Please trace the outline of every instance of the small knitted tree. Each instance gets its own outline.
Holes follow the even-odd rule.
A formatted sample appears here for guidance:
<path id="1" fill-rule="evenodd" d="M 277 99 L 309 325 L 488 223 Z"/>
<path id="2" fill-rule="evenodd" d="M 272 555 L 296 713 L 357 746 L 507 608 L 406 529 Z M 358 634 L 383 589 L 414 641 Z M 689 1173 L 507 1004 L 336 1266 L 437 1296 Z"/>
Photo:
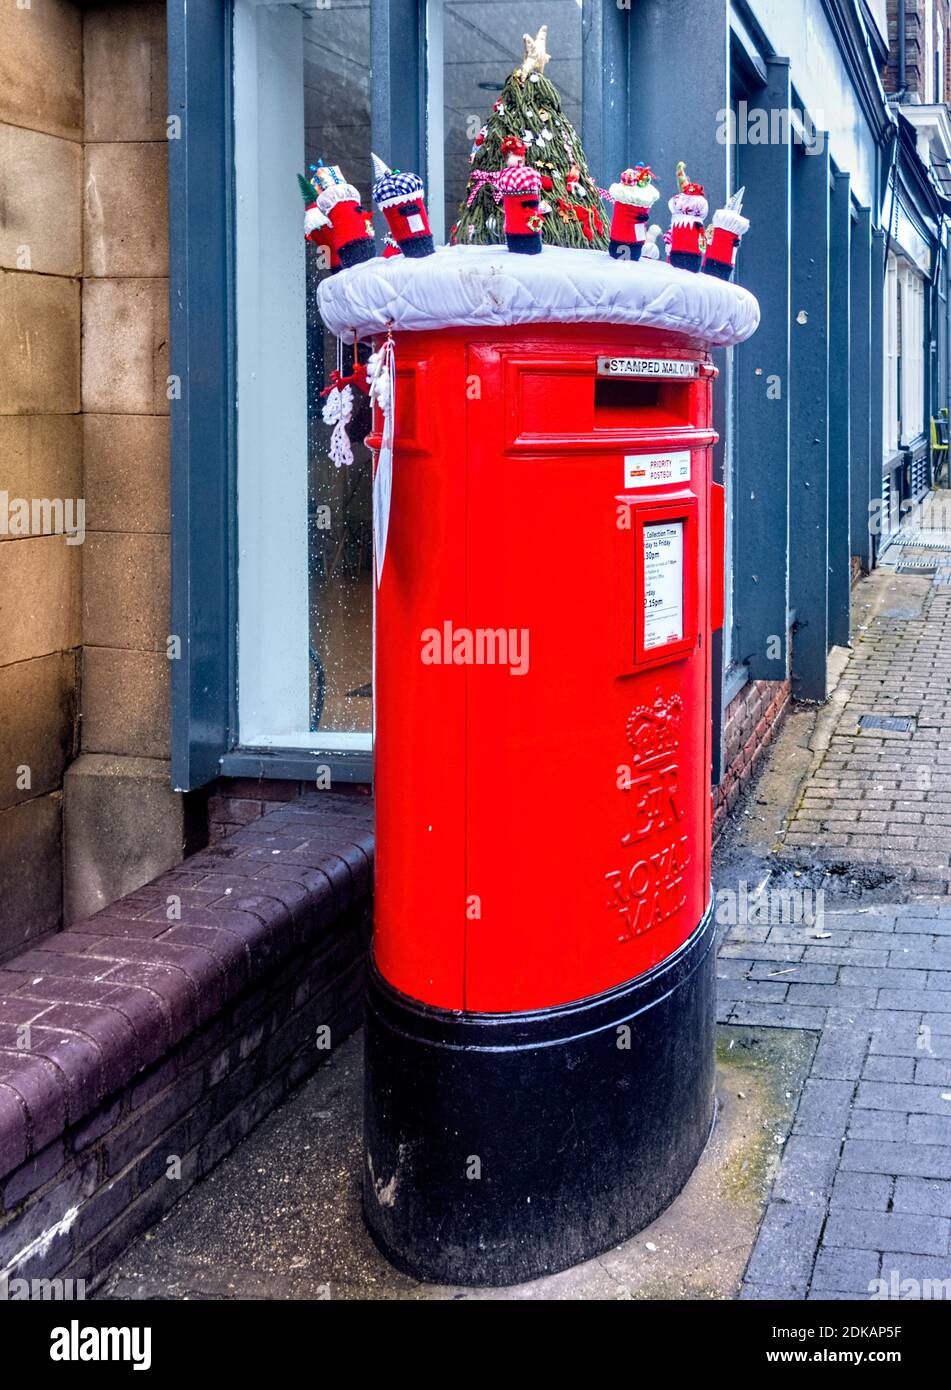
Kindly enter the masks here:
<path id="1" fill-rule="evenodd" d="M 545 243 L 580 249 L 607 247 L 606 213 L 596 184 L 592 181 L 578 134 L 562 113 L 560 95 L 543 71 L 550 58 L 546 50 L 547 26 L 542 26 L 535 37 L 524 35 L 524 59 L 507 80 L 489 118 L 477 136 L 470 155 L 471 170 L 466 195 L 451 239 L 460 245 L 504 242 L 503 209 L 496 198 L 493 178 L 505 168 L 523 163 L 541 176 L 542 239 Z"/>

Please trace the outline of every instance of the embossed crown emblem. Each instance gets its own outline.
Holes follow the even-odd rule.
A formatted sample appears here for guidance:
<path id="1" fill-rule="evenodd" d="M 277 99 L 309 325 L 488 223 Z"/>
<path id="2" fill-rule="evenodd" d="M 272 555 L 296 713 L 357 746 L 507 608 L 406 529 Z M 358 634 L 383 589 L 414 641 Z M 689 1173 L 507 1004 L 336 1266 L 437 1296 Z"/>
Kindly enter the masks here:
<path id="1" fill-rule="evenodd" d="M 633 763 L 639 767 L 676 752 L 684 702 L 679 694 L 675 694 L 665 701 L 659 689 L 653 704 L 637 706 L 629 716 L 626 726 L 626 736 L 634 752 Z"/>

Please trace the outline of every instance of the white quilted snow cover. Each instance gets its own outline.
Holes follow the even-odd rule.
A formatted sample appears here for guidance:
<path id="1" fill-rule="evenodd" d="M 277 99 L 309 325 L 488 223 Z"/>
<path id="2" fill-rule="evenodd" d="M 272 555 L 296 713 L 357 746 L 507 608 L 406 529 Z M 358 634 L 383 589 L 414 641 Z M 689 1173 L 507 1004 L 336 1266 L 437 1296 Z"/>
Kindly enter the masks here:
<path id="1" fill-rule="evenodd" d="M 364 339 L 387 330 L 416 331 L 455 326 L 486 327 L 537 323 L 597 323 L 658 328 L 687 334 L 710 346 L 728 346 L 747 340 L 758 327 L 759 302 L 745 289 L 707 275 L 681 270 L 660 261 L 614 261 L 606 252 L 545 246 L 540 256 L 514 255 L 501 246 L 443 247 L 427 258 L 379 257 L 326 278 L 319 287 L 319 308 L 326 326 L 339 337 Z"/>

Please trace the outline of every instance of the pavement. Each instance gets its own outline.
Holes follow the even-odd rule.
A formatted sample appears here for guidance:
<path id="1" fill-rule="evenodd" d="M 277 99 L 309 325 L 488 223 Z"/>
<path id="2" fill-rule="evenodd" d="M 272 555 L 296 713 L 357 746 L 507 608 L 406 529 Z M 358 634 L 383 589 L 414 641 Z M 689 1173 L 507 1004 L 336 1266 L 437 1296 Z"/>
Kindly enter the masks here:
<path id="1" fill-rule="evenodd" d="M 726 1024 L 812 1031 L 819 1041 L 739 1296 L 746 1299 L 951 1298 L 951 778 L 951 535 L 932 526 L 911 536 L 926 543 L 892 545 L 880 569 L 856 588 L 852 650 L 837 661 L 837 682 L 826 705 L 816 712 L 800 707 L 791 716 L 718 864 L 716 887 L 722 898 L 743 883 L 762 884 L 772 912 L 764 923 L 753 911 L 727 925 L 719 953 L 719 1018 Z"/>
<path id="2" fill-rule="evenodd" d="M 718 1121 L 694 1179 L 657 1223 L 614 1251 L 558 1276 L 505 1290 L 450 1289 L 419 1284 L 391 1270 L 364 1233 L 360 1212 L 360 1040 L 351 1040 L 125 1255 L 100 1298 L 648 1299 L 653 1298 L 827 1300 L 951 1298 L 951 538 L 932 506 L 908 544 L 892 544 L 881 567 L 854 590 L 852 647 L 832 652 L 830 694 L 825 706 L 794 706 L 759 778 L 718 846 L 714 871 L 719 945 Z"/>
<path id="3" fill-rule="evenodd" d="M 699 1164 L 678 1200 L 649 1227 L 619 1247 L 562 1273 L 502 1290 L 423 1284 L 394 1270 L 374 1246 L 361 1219 L 362 1138 L 362 1039 L 352 1037 L 298 1092 L 266 1118 L 200 1185 L 191 1189 L 161 1223 L 128 1250 L 99 1296 L 106 1299 L 375 1300 L 405 1301 L 730 1299 L 736 1296 L 814 1050 L 816 1040 L 809 1032 L 747 1029 L 720 1030 L 717 1123 Z"/>

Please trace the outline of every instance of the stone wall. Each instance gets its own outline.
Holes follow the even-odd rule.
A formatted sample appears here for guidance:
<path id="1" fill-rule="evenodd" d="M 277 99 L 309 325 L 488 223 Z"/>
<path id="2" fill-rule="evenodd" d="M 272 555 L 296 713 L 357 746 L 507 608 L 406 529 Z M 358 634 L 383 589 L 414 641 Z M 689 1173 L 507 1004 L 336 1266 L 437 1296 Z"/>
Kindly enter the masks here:
<path id="1" fill-rule="evenodd" d="M 145 882 L 181 858 L 185 841 L 184 802 L 169 789 L 169 500 L 167 98 L 165 5 L 151 2 L 90 4 L 83 11 L 84 114 L 82 345 L 82 413 L 88 537 L 83 551 L 81 755 L 67 773 L 65 788 L 65 921 L 83 917 Z"/>
<path id="2" fill-rule="evenodd" d="M 165 5 L 154 1 L 78 5 L 64 0 L 0 8 L 0 690 L 0 958 L 30 940 L 98 909 L 180 860 L 189 837 L 186 803 L 169 790 L 169 584 L 167 94 Z M 54 504 L 24 532 L 12 518 L 17 499 Z M 84 506 L 82 543 L 68 544 L 61 533 L 71 513 L 63 505 Z"/>
<path id="3" fill-rule="evenodd" d="M 62 924 L 62 777 L 76 746 L 82 545 L 65 544 L 66 511 L 33 517 L 33 500 L 75 504 L 82 494 L 82 425 L 80 414 L 83 128 L 81 11 L 65 0 L 48 0 L 25 9 L 9 3 L 0 8 L 0 958 Z M 22 502 L 30 513 L 24 530 L 17 516 Z"/>

